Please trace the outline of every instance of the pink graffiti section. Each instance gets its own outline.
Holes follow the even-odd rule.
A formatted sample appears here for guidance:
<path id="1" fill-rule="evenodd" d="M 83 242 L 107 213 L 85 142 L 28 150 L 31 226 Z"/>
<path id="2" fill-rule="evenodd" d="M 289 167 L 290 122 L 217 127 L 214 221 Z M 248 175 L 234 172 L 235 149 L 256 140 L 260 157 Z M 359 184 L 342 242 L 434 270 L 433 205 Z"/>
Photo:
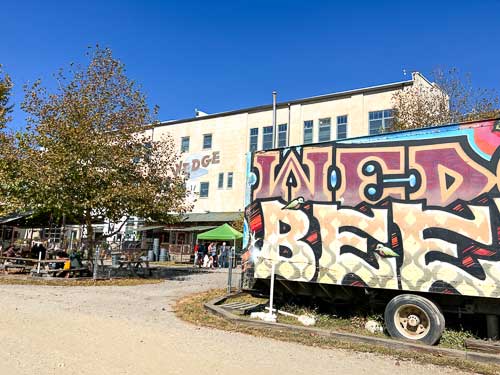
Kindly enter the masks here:
<path id="1" fill-rule="evenodd" d="M 252 189 L 252 199 L 279 197 L 287 201 L 300 196 L 307 200 L 318 202 L 342 201 L 344 205 L 354 206 L 363 202 L 376 203 L 390 197 L 395 199 L 410 200 L 425 199 L 429 205 L 445 206 L 458 199 L 470 200 L 497 187 L 498 183 L 498 155 L 494 153 L 500 144 L 500 139 L 494 122 L 487 123 L 481 122 L 473 130 L 474 148 L 468 143 L 470 139 L 466 134 L 458 137 L 454 131 L 450 137 L 446 132 L 436 132 L 432 138 L 421 140 L 415 140 L 410 137 L 396 142 L 349 144 L 330 143 L 319 146 L 304 147 L 299 150 L 293 148 L 285 154 L 279 151 L 260 152 L 255 155 L 253 162 L 253 169 L 258 177 L 257 185 Z M 482 150 L 492 158 L 488 160 L 477 154 L 474 149 Z M 468 131 L 473 126 L 469 124 L 464 130 Z"/>

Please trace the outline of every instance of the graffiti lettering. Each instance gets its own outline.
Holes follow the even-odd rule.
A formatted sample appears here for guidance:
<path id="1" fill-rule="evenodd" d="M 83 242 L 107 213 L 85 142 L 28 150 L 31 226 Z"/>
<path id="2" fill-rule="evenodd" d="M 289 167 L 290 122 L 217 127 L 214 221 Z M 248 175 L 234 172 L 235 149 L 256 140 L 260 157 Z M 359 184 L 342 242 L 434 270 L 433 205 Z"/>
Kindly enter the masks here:
<path id="1" fill-rule="evenodd" d="M 301 211 L 282 210 L 283 205 L 276 201 L 262 202 L 261 206 L 264 219 L 265 234 L 266 240 L 260 252 L 256 266 L 257 272 L 264 277 L 270 276 L 270 261 L 278 261 L 277 273 L 285 278 L 300 281 L 311 281 L 315 273 L 315 256 L 311 248 L 306 242 L 301 240 L 308 231 L 307 218 L 306 214 Z"/>
<path id="2" fill-rule="evenodd" d="M 454 143 L 435 145 L 411 146 L 409 152 L 409 159 L 410 167 L 419 171 L 422 181 L 420 188 L 410 195 L 411 200 L 426 198 L 429 205 L 445 205 L 452 202 L 460 197 L 465 200 L 470 200 L 485 192 L 490 191 L 497 181 L 495 174 L 470 158 L 464 151 L 460 143 Z"/>
<path id="3" fill-rule="evenodd" d="M 271 151 L 263 155 L 257 155 L 255 159 L 255 168 L 261 182 L 256 189 L 255 194 L 256 197 L 276 197 L 288 195 L 293 196 L 303 196 L 308 199 L 325 200 L 331 200 L 331 192 L 328 188 L 328 183 L 324 178 L 332 161 L 332 150 L 328 148 L 315 148 L 305 150 L 302 154 L 302 162 L 295 151 L 289 151 L 284 158 L 280 156 L 280 151 Z M 273 172 L 279 163 L 280 167 L 274 174 Z"/>
<path id="4" fill-rule="evenodd" d="M 248 250 L 259 256 L 248 255 L 244 258 L 253 263 L 256 278 L 269 278 L 271 264 L 275 260 L 277 275 L 288 280 L 416 291 L 428 291 L 500 298 L 500 164 L 500 137 L 493 120 L 474 124 L 455 125 L 429 130 L 375 137 L 365 139 L 259 152 L 253 155 L 249 181 L 251 201 L 246 208 L 246 219 L 249 230 L 258 241 Z"/>

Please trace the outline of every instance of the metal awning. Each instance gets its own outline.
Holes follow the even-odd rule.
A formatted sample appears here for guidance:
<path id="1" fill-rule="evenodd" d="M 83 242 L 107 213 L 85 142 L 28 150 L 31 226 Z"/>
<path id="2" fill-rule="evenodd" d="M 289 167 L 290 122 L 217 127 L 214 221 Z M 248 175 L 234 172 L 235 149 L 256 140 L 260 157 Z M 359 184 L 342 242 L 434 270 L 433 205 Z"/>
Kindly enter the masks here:
<path id="1" fill-rule="evenodd" d="M 21 213 L 15 213 L 0 217 L 0 224 L 5 224 L 9 222 L 15 221 L 20 219 L 31 215 L 32 213 L 30 210 L 29 212 Z"/>
<path id="2" fill-rule="evenodd" d="M 179 231 L 188 232 L 205 231 L 216 227 L 214 226 L 193 226 L 195 227 L 176 228 L 165 228 L 165 231 Z"/>
<path id="3" fill-rule="evenodd" d="M 209 212 L 205 213 L 190 213 L 186 214 L 181 217 L 182 222 L 219 222 L 223 223 L 226 222 L 230 222 L 238 220 L 241 216 L 243 212 Z"/>
<path id="4" fill-rule="evenodd" d="M 138 228 L 134 230 L 138 232 L 141 231 L 147 231 L 149 230 L 162 229 L 166 227 L 163 225 L 157 225 L 155 226 L 148 226 L 138 227 Z"/>

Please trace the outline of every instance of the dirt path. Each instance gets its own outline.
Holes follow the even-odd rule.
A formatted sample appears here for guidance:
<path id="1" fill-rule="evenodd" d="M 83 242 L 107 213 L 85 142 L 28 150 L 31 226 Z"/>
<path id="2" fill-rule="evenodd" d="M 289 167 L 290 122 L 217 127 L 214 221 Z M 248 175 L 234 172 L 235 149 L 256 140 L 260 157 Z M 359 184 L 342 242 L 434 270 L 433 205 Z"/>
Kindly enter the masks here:
<path id="1" fill-rule="evenodd" d="M 179 297 L 197 291 L 224 286 L 225 273 L 195 275 L 179 280 L 158 284 L 129 287 L 58 287 L 1 285 L 0 324 L 0 373 L 12 375 L 23 374 L 97 374 L 149 374 L 233 374 L 237 375 L 256 374 L 317 374 L 332 373 L 355 374 L 420 374 L 424 373 L 461 374 L 457 370 L 394 360 L 390 358 L 338 350 L 327 350 L 226 332 L 195 327 L 178 320 L 170 310 Z"/>

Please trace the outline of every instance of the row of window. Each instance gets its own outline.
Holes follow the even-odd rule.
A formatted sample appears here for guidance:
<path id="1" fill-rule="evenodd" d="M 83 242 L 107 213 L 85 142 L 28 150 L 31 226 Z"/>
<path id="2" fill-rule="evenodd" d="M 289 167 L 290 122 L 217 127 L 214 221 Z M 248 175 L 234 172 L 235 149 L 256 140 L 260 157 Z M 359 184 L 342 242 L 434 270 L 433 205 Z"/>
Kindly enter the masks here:
<path id="1" fill-rule="evenodd" d="M 324 118 L 319 120 L 318 142 L 330 141 L 331 137 L 331 118 Z M 272 126 L 263 127 L 262 148 L 264 150 L 273 148 L 273 143 L 274 135 Z M 277 147 L 286 147 L 288 144 L 288 124 L 278 124 Z M 313 120 L 304 121 L 303 136 L 303 143 L 306 144 L 313 143 L 313 132 L 314 124 Z M 347 115 L 337 117 L 337 138 L 342 139 L 347 137 Z M 252 152 L 258 150 L 258 142 L 259 128 L 250 128 L 250 141 L 249 150 Z"/>
<path id="2" fill-rule="evenodd" d="M 233 186 L 233 172 L 228 172 L 227 175 L 227 180 L 226 187 L 228 188 L 232 188 Z M 218 178 L 218 189 L 222 189 L 224 186 L 224 173 L 219 173 Z"/>
<path id="3" fill-rule="evenodd" d="M 262 149 L 269 149 L 273 148 L 274 138 L 274 131 L 273 126 L 267 126 L 263 128 Z M 277 147 L 286 147 L 288 143 L 288 124 L 279 124 L 277 132 Z M 256 151 L 258 148 L 258 140 L 259 128 L 250 128 L 250 151 Z"/>
<path id="4" fill-rule="evenodd" d="M 203 137 L 203 148 L 204 150 L 211 149 L 212 147 L 212 134 L 204 134 Z M 181 152 L 189 152 L 190 140 L 190 136 L 186 136 L 181 138 Z"/>
<path id="5" fill-rule="evenodd" d="M 323 118 L 318 120 L 318 142 L 323 142 L 331 140 L 331 118 Z M 336 120 L 337 132 L 337 139 L 342 139 L 347 138 L 347 133 L 348 115 L 343 115 L 341 116 L 337 116 Z M 304 121 L 303 136 L 304 144 L 308 144 L 313 143 L 313 132 L 314 124 L 313 120 Z"/>
<path id="6" fill-rule="evenodd" d="M 202 198 L 207 198 L 209 195 L 209 182 L 200 182 L 200 190 L 199 197 Z M 233 187 L 233 172 L 228 172 L 227 174 L 226 187 L 227 188 L 229 189 Z M 224 173 L 219 173 L 218 178 L 218 189 L 223 189 L 224 187 Z"/>
<path id="7" fill-rule="evenodd" d="M 378 111 L 369 112 L 369 135 L 375 135 L 391 129 L 393 122 L 393 110 L 382 110 Z M 318 120 L 318 142 L 326 142 L 332 140 L 331 131 L 331 118 L 322 118 Z M 336 116 L 337 138 L 338 140 L 347 138 L 348 119 L 348 115 Z M 303 144 L 309 144 L 314 142 L 313 138 L 314 124 L 314 120 L 305 120 L 303 127 Z M 262 147 L 263 150 L 273 148 L 273 126 L 268 126 L 263 128 Z M 287 124 L 278 125 L 277 147 L 286 147 L 288 143 L 287 134 Z M 258 142 L 259 128 L 252 128 L 250 131 L 250 141 L 249 150 L 252 152 L 258 150 Z"/>
<path id="8" fill-rule="evenodd" d="M 375 135 L 385 131 L 391 129 L 393 122 L 393 110 L 382 110 L 378 111 L 369 112 L 369 135 Z M 318 142 L 326 142 L 331 140 L 331 118 L 322 118 L 318 120 Z M 262 149 L 265 150 L 273 148 L 274 140 L 274 131 L 273 126 L 267 126 L 262 128 Z M 336 116 L 337 139 L 347 139 L 348 115 Z M 288 124 L 279 124 L 277 128 L 277 147 L 286 147 L 288 144 Z M 309 144 L 314 142 L 313 138 L 314 120 L 305 120 L 303 127 L 303 144 Z M 258 150 L 258 144 L 259 128 L 250 128 L 250 141 L 249 150 L 252 152 Z M 203 134 L 203 150 L 212 149 L 212 134 Z M 181 152 L 189 152 L 190 139 L 189 135 L 181 138 Z"/>

